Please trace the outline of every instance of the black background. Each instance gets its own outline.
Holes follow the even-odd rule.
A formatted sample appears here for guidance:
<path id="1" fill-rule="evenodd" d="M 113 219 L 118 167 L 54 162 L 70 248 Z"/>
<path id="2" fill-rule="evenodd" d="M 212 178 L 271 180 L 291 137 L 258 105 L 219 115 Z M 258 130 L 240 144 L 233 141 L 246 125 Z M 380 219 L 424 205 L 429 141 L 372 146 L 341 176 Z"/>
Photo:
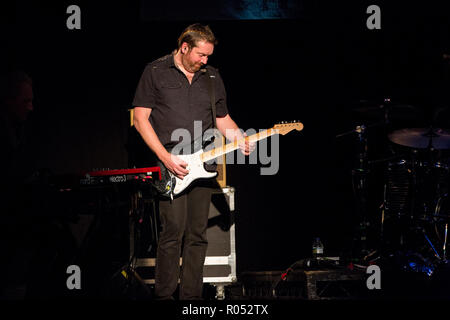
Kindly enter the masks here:
<path id="1" fill-rule="evenodd" d="M 79 1 L 75 3 L 63 1 L 56 5 L 41 1 L 19 1 L 12 4 L 3 4 L 2 50 L 5 66 L 18 66 L 29 72 L 34 81 L 35 107 L 32 118 L 36 131 L 36 167 L 49 167 L 55 174 L 76 173 L 97 168 L 127 168 L 126 142 L 129 122 L 127 110 L 131 105 L 137 83 L 145 64 L 175 49 L 177 37 L 188 24 L 195 22 L 209 24 L 219 41 L 209 62 L 221 72 L 228 94 L 228 108 L 233 119 L 245 130 L 267 128 L 281 120 L 301 120 L 305 130 L 280 137 L 280 165 L 278 173 L 272 176 L 260 176 L 260 165 L 228 165 L 227 183 L 236 188 L 236 239 L 238 272 L 284 269 L 294 262 L 310 255 L 312 238 L 317 235 L 323 239 L 327 256 L 338 256 L 351 250 L 353 226 L 357 220 L 351 186 L 351 171 L 355 157 L 355 136 L 351 135 L 336 140 L 337 134 L 351 130 L 359 123 L 352 116 L 351 109 L 361 105 L 360 100 L 369 100 L 376 104 L 388 96 L 396 103 L 411 104 L 422 108 L 427 116 L 438 107 L 448 105 L 448 65 L 442 58 L 442 53 L 449 53 L 449 11 L 441 4 L 420 5 L 399 1 L 394 4 L 361 1 L 357 4 L 332 4 L 321 1 L 305 2 L 301 16 L 295 19 L 269 20 L 205 20 L 200 16 L 174 20 L 141 21 L 139 1 L 95 2 Z M 66 25 L 66 9 L 72 3 L 81 7 L 81 30 L 67 30 Z M 366 26 L 366 9 L 372 3 L 381 7 L 381 30 L 369 30 Z M 371 219 L 378 220 L 377 202 L 382 193 L 380 176 L 375 172 L 371 185 L 372 206 L 370 210 Z M 382 157 L 383 134 L 378 132 L 374 139 L 371 159 Z M 429 118 L 423 117 L 425 127 Z"/>

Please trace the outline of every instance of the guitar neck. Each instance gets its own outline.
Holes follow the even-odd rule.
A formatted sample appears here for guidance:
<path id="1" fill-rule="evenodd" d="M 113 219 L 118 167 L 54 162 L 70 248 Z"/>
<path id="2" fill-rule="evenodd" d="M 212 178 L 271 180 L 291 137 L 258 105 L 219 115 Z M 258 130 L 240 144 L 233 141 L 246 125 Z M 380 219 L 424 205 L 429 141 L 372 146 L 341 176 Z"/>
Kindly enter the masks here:
<path id="1" fill-rule="evenodd" d="M 247 141 L 252 142 L 256 142 L 278 133 L 278 130 L 271 128 L 241 139 L 235 141 L 222 146 L 203 153 L 201 156 L 202 163 L 211 160 L 228 153 L 233 151 L 239 149 L 239 145 Z"/>

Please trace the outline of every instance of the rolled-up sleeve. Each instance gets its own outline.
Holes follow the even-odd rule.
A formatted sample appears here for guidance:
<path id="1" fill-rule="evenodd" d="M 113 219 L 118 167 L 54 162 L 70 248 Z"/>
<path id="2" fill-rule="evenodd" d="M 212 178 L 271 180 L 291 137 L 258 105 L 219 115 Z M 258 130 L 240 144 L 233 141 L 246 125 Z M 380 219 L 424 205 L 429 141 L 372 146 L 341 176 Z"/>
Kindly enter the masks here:
<path id="1" fill-rule="evenodd" d="M 155 89 L 152 69 L 153 69 L 151 65 L 147 65 L 142 74 L 139 81 L 132 104 L 135 107 L 143 107 L 150 108 L 154 109 L 156 107 L 155 94 Z"/>
<path id="2" fill-rule="evenodd" d="M 222 79 L 219 73 L 217 71 L 216 78 L 216 116 L 219 117 L 225 117 L 228 113 L 226 94 L 226 90 Z"/>

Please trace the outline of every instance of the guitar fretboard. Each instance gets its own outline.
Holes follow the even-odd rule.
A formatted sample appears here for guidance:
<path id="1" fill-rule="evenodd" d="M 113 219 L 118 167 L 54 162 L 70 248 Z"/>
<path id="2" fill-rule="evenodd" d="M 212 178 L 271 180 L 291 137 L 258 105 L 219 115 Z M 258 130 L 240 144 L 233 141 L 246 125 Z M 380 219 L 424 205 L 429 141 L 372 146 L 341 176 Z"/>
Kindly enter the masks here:
<path id="1" fill-rule="evenodd" d="M 252 142 L 256 142 L 264 139 L 275 134 L 278 134 L 278 130 L 272 128 L 254 134 L 249 136 L 224 145 L 221 147 L 215 148 L 202 154 L 201 155 L 201 161 L 206 162 L 213 159 L 233 151 L 238 149 L 240 144 L 242 144 L 246 141 Z"/>

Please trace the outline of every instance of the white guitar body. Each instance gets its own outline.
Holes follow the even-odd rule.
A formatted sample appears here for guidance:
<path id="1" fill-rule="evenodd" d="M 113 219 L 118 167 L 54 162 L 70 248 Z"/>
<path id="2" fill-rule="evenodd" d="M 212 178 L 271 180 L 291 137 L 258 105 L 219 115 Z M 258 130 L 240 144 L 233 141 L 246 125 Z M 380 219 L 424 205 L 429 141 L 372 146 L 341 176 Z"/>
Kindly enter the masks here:
<path id="1" fill-rule="evenodd" d="M 209 172 L 205 170 L 204 165 L 201 159 L 201 154 L 203 154 L 203 150 L 200 150 L 195 153 L 188 155 L 178 155 L 179 158 L 189 164 L 186 168 L 189 172 L 182 180 L 171 173 L 169 174 L 175 178 L 176 182 L 173 191 L 173 195 L 177 195 L 184 191 L 192 182 L 198 179 L 205 178 L 212 178 L 217 176 L 217 172 Z"/>

